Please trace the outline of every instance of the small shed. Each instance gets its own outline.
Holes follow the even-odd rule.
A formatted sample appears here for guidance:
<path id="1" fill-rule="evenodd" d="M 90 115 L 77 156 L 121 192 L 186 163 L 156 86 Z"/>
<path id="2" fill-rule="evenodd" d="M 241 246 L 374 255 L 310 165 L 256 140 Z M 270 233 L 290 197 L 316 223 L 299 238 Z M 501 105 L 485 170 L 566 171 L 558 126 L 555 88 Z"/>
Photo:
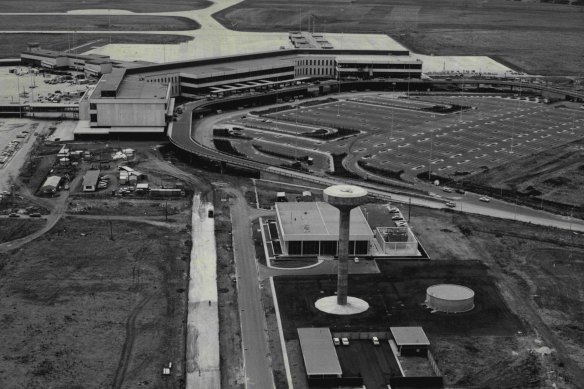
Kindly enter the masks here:
<path id="1" fill-rule="evenodd" d="M 85 192 L 89 192 L 96 191 L 99 178 L 100 170 L 88 170 L 84 176 L 83 179 L 83 191 Z"/>
<path id="2" fill-rule="evenodd" d="M 430 345 L 430 342 L 422 328 L 423 327 L 414 326 L 410 327 L 389 327 L 399 351 L 400 355 L 409 355 L 426 356 Z"/>
<path id="3" fill-rule="evenodd" d="M 276 202 L 286 202 L 288 201 L 285 192 L 277 192 L 276 197 Z"/>
<path id="4" fill-rule="evenodd" d="M 54 194 L 57 190 L 60 184 L 62 177 L 58 176 L 49 176 L 49 178 L 48 176 L 42 185 L 41 184 L 40 192 L 44 194 Z"/>

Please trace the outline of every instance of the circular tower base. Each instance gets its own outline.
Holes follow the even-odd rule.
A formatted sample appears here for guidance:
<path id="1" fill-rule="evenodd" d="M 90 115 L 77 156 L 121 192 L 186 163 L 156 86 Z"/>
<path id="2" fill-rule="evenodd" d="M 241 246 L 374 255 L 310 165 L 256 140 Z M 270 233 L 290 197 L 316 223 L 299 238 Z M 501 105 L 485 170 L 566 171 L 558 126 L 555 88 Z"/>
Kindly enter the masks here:
<path id="1" fill-rule="evenodd" d="M 325 313 L 336 315 L 351 315 L 358 314 L 364 312 L 369 309 L 369 304 L 365 301 L 361 299 L 349 296 L 347 298 L 347 305 L 339 305 L 337 302 L 337 296 L 329 296 L 317 300 L 315 304 L 316 308 Z"/>

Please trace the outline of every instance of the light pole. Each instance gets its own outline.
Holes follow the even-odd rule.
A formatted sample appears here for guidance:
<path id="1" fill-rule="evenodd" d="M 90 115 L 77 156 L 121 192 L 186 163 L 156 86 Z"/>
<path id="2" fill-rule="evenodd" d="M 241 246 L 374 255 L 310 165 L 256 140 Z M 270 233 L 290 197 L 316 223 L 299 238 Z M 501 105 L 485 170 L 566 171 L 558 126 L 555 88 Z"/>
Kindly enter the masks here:
<path id="1" fill-rule="evenodd" d="M 432 162 L 433 146 L 433 129 L 430 131 L 431 135 L 430 152 L 429 157 L 428 176 L 428 180 L 431 181 L 431 166 Z"/>
<path id="2" fill-rule="evenodd" d="M 340 66 L 341 65 L 337 64 L 337 70 L 338 86 L 338 90 L 337 109 L 337 117 L 340 116 L 340 99 L 341 90 L 340 75 L 340 70 L 339 72 Z"/>
<path id="3" fill-rule="evenodd" d="M 390 137 L 390 141 L 393 137 L 394 119 L 394 107 L 392 103 L 391 108 L 391 120 Z M 394 81 L 392 84 L 392 99 L 394 96 L 396 83 Z"/>
<path id="4" fill-rule="evenodd" d="M 464 83 L 462 83 L 461 86 L 461 96 L 460 109 L 460 113 L 459 122 L 462 122 L 463 110 L 463 97 Z"/>

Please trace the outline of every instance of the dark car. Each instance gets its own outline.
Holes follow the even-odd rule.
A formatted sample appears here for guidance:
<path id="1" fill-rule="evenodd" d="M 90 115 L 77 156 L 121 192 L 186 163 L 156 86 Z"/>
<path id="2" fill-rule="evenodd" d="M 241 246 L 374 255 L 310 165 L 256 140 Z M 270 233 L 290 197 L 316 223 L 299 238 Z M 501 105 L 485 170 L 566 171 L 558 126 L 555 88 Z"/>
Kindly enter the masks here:
<path id="1" fill-rule="evenodd" d="M 463 194 L 467 193 L 464 191 L 466 190 L 461 189 L 456 189 L 456 193 Z"/>
<path id="2" fill-rule="evenodd" d="M 20 216 L 19 214 L 15 213 L 10 213 L 8 216 L 8 217 L 13 218 L 19 218 Z"/>

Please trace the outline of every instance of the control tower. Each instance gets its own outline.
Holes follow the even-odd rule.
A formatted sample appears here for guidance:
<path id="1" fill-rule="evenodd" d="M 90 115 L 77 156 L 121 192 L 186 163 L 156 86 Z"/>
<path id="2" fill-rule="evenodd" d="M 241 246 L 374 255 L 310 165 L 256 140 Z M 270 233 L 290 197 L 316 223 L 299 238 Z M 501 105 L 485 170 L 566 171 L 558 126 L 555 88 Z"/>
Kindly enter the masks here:
<path id="1" fill-rule="evenodd" d="M 367 194 L 366 190 L 360 187 L 351 185 L 335 185 L 324 189 L 324 200 L 335 207 L 340 210 L 339 227 L 338 256 L 338 268 L 337 295 L 321 298 L 314 304 L 318 309 L 324 312 L 332 314 L 345 315 L 355 314 L 363 312 L 369 308 L 368 303 L 360 299 L 354 297 L 348 296 L 348 262 L 349 240 L 350 214 L 352 209 L 365 203 Z"/>

